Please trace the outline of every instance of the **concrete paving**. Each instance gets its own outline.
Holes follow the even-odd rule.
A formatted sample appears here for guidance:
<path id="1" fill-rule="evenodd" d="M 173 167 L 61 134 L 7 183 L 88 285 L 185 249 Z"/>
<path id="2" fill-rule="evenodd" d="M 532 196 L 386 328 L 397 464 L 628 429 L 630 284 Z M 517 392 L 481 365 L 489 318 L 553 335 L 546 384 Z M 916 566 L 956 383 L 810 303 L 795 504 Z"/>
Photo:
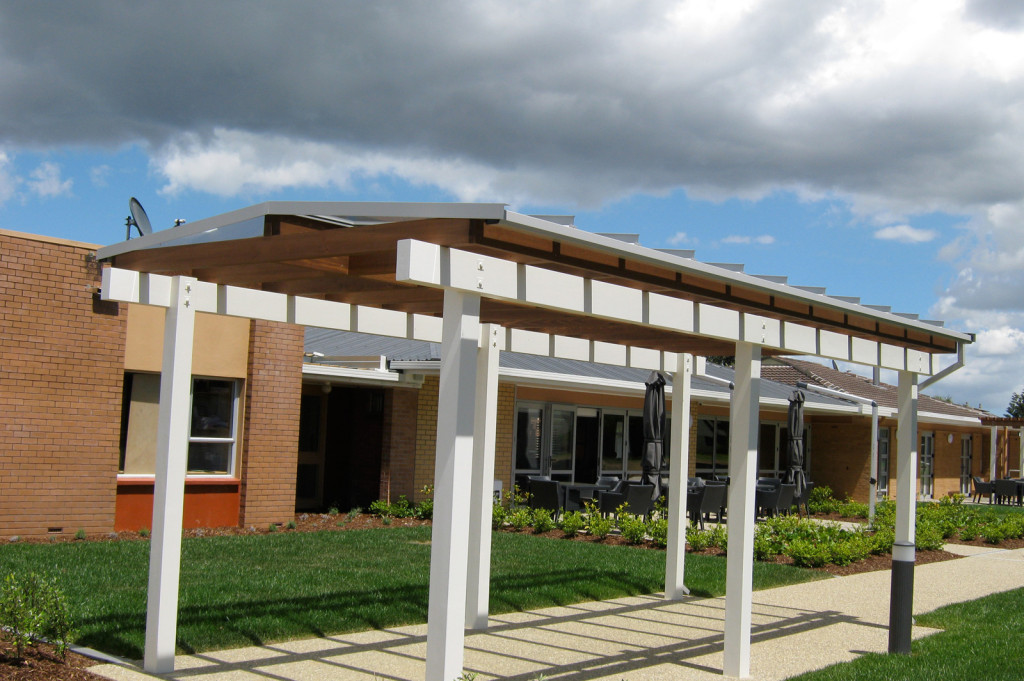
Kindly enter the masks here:
<path id="1" fill-rule="evenodd" d="M 722 678 L 723 658 L 724 598 L 689 598 L 674 603 L 654 595 L 493 616 L 488 631 L 466 635 L 465 670 L 479 673 L 478 680 L 497 678 L 532 681 L 539 677 L 577 681 L 656 681 L 674 679 L 712 680 Z M 882 571 L 754 592 L 751 679 L 771 681 L 887 649 L 890 572 Z M 161 678 L 188 681 L 309 681 L 322 679 L 406 681 L 424 678 L 426 625 L 419 625 L 178 657 L 175 672 L 158 678 L 141 672 L 136 665 L 103 664 L 90 670 L 111 679 L 126 681 Z M 915 572 L 915 613 L 1024 586 L 1024 549 L 1010 551 L 981 547 L 959 547 L 966 558 L 918 566 Z M 914 638 L 934 633 L 931 629 L 915 627 Z"/>

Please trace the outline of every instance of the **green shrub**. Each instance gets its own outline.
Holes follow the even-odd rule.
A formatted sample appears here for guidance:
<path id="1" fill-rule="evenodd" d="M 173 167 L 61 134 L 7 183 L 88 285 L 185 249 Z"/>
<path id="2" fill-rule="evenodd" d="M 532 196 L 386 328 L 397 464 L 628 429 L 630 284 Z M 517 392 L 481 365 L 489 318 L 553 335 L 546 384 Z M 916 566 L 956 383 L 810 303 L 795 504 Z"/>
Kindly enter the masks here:
<path id="1" fill-rule="evenodd" d="M 787 555 L 794 559 L 794 564 L 801 567 L 820 567 L 828 563 L 831 557 L 831 552 L 828 546 L 820 543 L 815 543 L 805 539 L 796 539 L 787 546 Z"/>
<path id="2" fill-rule="evenodd" d="M 840 540 L 833 542 L 830 547 L 831 553 L 829 561 L 837 565 L 844 566 L 867 558 L 872 553 L 872 543 L 870 538 L 860 532 L 855 532 Z"/>
<path id="3" fill-rule="evenodd" d="M 339 509 L 335 506 L 331 506 L 328 510 L 328 515 L 335 516 L 339 514 Z"/>
<path id="4" fill-rule="evenodd" d="M 1018 514 L 1017 514 L 1004 518 L 1003 524 L 1005 528 L 1007 539 L 1017 539 L 1024 538 L 1024 515 Z"/>
<path id="5" fill-rule="evenodd" d="M 150 531 L 148 528 L 144 527 L 140 528 L 139 532 L 138 532 L 141 537 L 146 538 L 150 536 Z"/>
<path id="6" fill-rule="evenodd" d="M 775 544 L 765 533 L 758 533 L 755 531 L 753 547 L 753 551 L 754 559 L 760 561 L 766 561 L 779 554 L 775 549 Z"/>
<path id="7" fill-rule="evenodd" d="M 533 531 L 538 534 L 547 532 L 554 529 L 556 524 L 552 517 L 550 509 L 541 508 L 533 510 Z"/>
<path id="8" fill-rule="evenodd" d="M 646 536 L 647 526 L 643 519 L 638 516 L 630 514 L 625 514 L 618 517 L 617 521 L 621 534 L 629 544 L 639 544 L 643 542 Z"/>
<path id="9" fill-rule="evenodd" d="M 915 539 L 915 545 L 918 550 L 938 550 L 942 548 L 944 544 L 944 539 L 942 531 L 940 527 L 937 523 L 928 521 L 922 522 L 919 521 L 916 526 Z"/>
<path id="10" fill-rule="evenodd" d="M 346 513 L 345 520 L 349 521 L 353 520 L 361 514 L 363 509 L 357 506 L 351 509 Z"/>
<path id="11" fill-rule="evenodd" d="M 653 542 L 658 546 L 663 548 L 667 546 L 668 532 L 668 517 L 660 516 L 650 520 L 647 525 L 647 532 L 650 536 Z"/>
<path id="12" fill-rule="evenodd" d="M 510 508 L 516 508 L 526 505 L 529 501 L 531 495 L 523 490 L 522 491 L 518 485 L 514 485 L 513 488 L 504 493 L 505 500 Z"/>
<path id="13" fill-rule="evenodd" d="M 811 514 L 825 514 L 838 513 L 841 502 L 834 498 L 832 489 L 828 485 L 817 486 L 811 490 L 807 503 L 808 509 Z"/>
<path id="14" fill-rule="evenodd" d="M 413 516 L 422 520 L 431 520 L 433 515 L 433 509 L 434 505 L 433 494 L 434 489 L 432 485 L 426 485 L 420 490 L 424 497 L 421 501 L 416 504 L 412 512 Z"/>
<path id="15" fill-rule="evenodd" d="M 598 540 L 602 540 L 609 535 L 614 526 L 612 519 L 601 516 L 598 512 L 590 516 L 588 520 L 588 532 Z"/>
<path id="16" fill-rule="evenodd" d="M 424 499 L 416 504 L 413 510 L 413 516 L 422 520 L 432 520 L 433 512 L 434 503 L 433 499 Z"/>
<path id="17" fill-rule="evenodd" d="M 895 534 L 893 528 L 885 527 L 876 530 L 870 541 L 870 552 L 877 555 L 890 553 L 895 540 Z"/>
<path id="18" fill-rule="evenodd" d="M 279 528 L 279 526 L 275 523 L 270 523 L 268 527 L 268 531 L 272 533 L 277 532 Z"/>
<path id="19" fill-rule="evenodd" d="M 559 527 L 566 536 L 572 537 L 577 535 L 585 526 L 585 520 L 582 514 L 578 511 L 571 511 L 564 514 L 559 523 Z"/>
<path id="20" fill-rule="evenodd" d="M 688 529 L 687 534 L 687 541 L 692 551 L 698 552 L 710 548 L 713 544 L 713 538 L 709 530 L 705 529 L 700 529 L 695 525 L 691 524 Z"/>
<path id="21" fill-rule="evenodd" d="M 400 495 L 397 501 L 391 503 L 390 508 L 390 515 L 397 518 L 408 518 L 414 516 L 414 510 L 412 505 L 406 496 L 407 495 Z"/>
<path id="22" fill-rule="evenodd" d="M 1002 523 L 989 523 L 981 528 L 980 533 L 985 542 L 993 544 L 997 544 L 1004 540 L 1006 537 L 1005 531 Z"/>
<path id="23" fill-rule="evenodd" d="M 53 644 L 63 660 L 74 635 L 73 622 L 65 596 L 55 583 L 34 573 L 20 577 L 11 572 L 0 585 L 0 626 L 15 645 L 17 656 L 21 659 L 25 647 L 44 638 Z"/>
<path id="24" fill-rule="evenodd" d="M 726 527 L 720 524 L 709 530 L 712 542 L 712 546 L 716 547 L 723 551 L 727 551 L 728 547 L 728 535 Z"/>
<path id="25" fill-rule="evenodd" d="M 973 541 L 979 534 L 982 526 L 979 518 L 973 517 L 968 520 L 959 530 L 959 538 L 965 541 Z"/>
<path id="26" fill-rule="evenodd" d="M 507 510 L 502 504 L 495 502 L 492 508 L 492 529 L 497 530 L 502 528 L 507 518 Z"/>
<path id="27" fill-rule="evenodd" d="M 521 531 L 530 525 L 533 518 L 533 514 L 529 508 L 522 507 L 518 507 L 509 512 L 507 519 L 510 526 L 517 531 Z"/>
<path id="28" fill-rule="evenodd" d="M 297 529 L 297 524 L 295 520 L 291 520 L 286 523 L 286 528 L 290 530 L 294 530 Z"/>
<path id="29" fill-rule="evenodd" d="M 76 532 L 74 536 L 75 540 L 85 540 L 87 535 L 84 528 L 79 528 Z"/>
<path id="30" fill-rule="evenodd" d="M 371 514 L 376 515 L 383 518 L 384 517 L 392 515 L 391 506 L 388 502 L 382 499 L 374 500 L 370 505 L 369 510 Z"/>

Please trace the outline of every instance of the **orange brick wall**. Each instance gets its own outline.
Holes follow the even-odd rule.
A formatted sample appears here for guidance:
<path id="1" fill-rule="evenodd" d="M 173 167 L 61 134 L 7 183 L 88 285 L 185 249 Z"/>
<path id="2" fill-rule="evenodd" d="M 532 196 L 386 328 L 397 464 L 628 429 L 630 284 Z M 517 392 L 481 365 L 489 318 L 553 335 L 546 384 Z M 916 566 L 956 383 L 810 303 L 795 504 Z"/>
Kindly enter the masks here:
<path id="1" fill-rule="evenodd" d="M 247 526 L 264 526 L 270 523 L 285 523 L 294 516 L 299 416 L 302 386 L 303 327 L 273 322 L 253 321 L 251 326 L 248 378 L 246 387 L 245 423 L 241 480 L 241 524 Z"/>
<path id="2" fill-rule="evenodd" d="M 427 376 L 422 387 L 418 392 L 416 423 L 415 450 L 415 495 L 411 498 L 420 499 L 423 485 L 432 485 L 433 481 L 436 453 L 436 436 L 439 380 L 437 376 Z M 496 425 L 496 440 L 494 477 L 503 481 L 503 489 L 508 489 L 512 478 L 512 453 L 515 411 L 516 389 L 514 385 L 499 382 L 498 391 L 498 411 Z"/>
<path id="3" fill-rule="evenodd" d="M 869 484 L 871 437 L 870 419 L 858 419 L 856 423 L 847 417 L 817 418 L 811 421 L 811 479 L 819 486 L 830 486 L 836 498 L 843 499 L 848 496 L 860 501 L 867 501 L 869 493 Z"/>
<path id="4" fill-rule="evenodd" d="M 124 306 L 99 301 L 92 292 L 99 286 L 100 268 L 90 257 L 96 246 L 0 231 L 0 324 L 4 330 L 0 349 L 0 409 L 3 415 L 0 431 L 0 536 L 37 536 L 47 534 L 48 528 L 62 528 L 63 533 L 112 531 L 114 524 L 116 479 L 118 467 L 126 316 Z"/>
<path id="5" fill-rule="evenodd" d="M 418 390 L 406 388 L 385 391 L 380 497 L 389 501 L 396 500 L 403 495 L 412 500 L 420 489 L 415 486 L 415 462 L 417 435 L 417 413 Z"/>

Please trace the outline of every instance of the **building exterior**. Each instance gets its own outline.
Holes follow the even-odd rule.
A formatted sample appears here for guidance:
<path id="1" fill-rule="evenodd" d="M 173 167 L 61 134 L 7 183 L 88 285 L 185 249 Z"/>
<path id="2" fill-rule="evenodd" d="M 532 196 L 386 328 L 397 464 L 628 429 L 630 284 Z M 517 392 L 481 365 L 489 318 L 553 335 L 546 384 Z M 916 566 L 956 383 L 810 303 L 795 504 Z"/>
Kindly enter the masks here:
<path id="1" fill-rule="evenodd" d="M 433 483 L 440 355 L 437 344 L 299 327 L 291 324 L 197 314 L 192 387 L 192 417 L 185 499 L 185 526 L 261 526 L 285 522 L 297 511 L 364 507 L 377 498 L 418 497 Z M 0 400 L 6 413 L 0 437 L 0 534 L 34 536 L 134 530 L 150 526 L 164 319 L 154 307 L 99 300 L 100 273 L 93 245 L 0 230 L 0 281 L 5 342 L 0 347 Z M 646 370 L 502 352 L 499 382 L 495 476 L 506 490 L 524 476 L 544 472 L 565 480 L 590 481 L 601 475 L 639 475 L 637 447 Z M 981 424 L 984 413 L 922 397 L 919 418 L 922 451 L 931 468 L 922 467 L 921 496 L 936 498 L 952 491 L 969 491 L 969 474 L 988 476 L 992 428 Z M 866 499 L 870 424 L 862 409 L 836 398 L 808 396 L 806 423 L 811 479 L 859 499 Z M 894 494 L 895 469 L 888 455 L 895 441 L 895 388 L 868 386 L 810 363 L 786 360 L 773 368 L 766 364 L 762 383 L 758 462 L 760 476 L 784 472 L 787 399 L 797 378 L 858 391 L 882 403 L 886 479 L 881 489 Z M 716 380 L 693 377 L 690 475 L 723 474 L 728 458 L 730 370 L 711 366 L 708 371 Z M 998 430 L 999 472 L 1007 471 L 1018 448 L 1017 428 Z"/>

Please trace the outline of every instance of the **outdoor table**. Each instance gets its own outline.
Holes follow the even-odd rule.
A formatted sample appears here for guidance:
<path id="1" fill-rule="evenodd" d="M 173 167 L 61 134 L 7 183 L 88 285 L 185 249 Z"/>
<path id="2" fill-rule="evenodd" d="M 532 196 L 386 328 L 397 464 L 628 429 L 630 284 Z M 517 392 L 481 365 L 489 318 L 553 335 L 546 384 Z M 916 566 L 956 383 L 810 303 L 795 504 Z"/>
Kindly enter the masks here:
<path id="1" fill-rule="evenodd" d="M 595 491 L 601 489 L 606 489 L 605 486 L 594 483 L 561 483 L 566 492 L 565 501 L 565 511 L 581 510 L 584 506 L 584 499 L 593 499 Z"/>

